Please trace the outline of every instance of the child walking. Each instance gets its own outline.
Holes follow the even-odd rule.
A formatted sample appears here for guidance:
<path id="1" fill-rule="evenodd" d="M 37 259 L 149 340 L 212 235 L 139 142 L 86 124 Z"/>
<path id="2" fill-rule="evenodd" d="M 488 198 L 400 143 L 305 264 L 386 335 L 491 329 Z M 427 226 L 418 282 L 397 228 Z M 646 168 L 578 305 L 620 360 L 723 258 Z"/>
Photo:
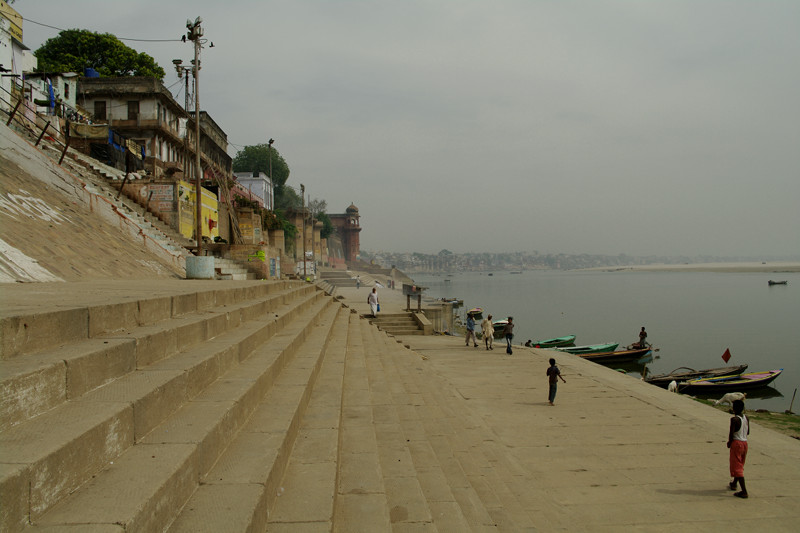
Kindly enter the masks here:
<path id="1" fill-rule="evenodd" d="M 556 395 L 558 378 L 562 379 L 562 382 L 566 383 L 565 379 L 561 375 L 559 368 L 556 366 L 556 362 L 554 358 L 549 359 L 550 366 L 547 370 L 547 374 L 549 381 L 549 394 L 548 399 L 550 407 L 554 405 L 554 400 Z"/>
<path id="2" fill-rule="evenodd" d="M 749 421 L 744 412 L 744 402 L 741 400 L 734 400 L 732 405 L 733 407 L 734 415 L 731 419 L 727 446 L 730 450 L 730 474 L 733 479 L 729 484 L 730 490 L 736 490 L 738 484 L 741 489 L 739 492 L 735 492 L 734 496 L 741 498 L 748 498 L 744 475 L 744 466 L 748 449 L 747 437 L 749 434 Z"/>

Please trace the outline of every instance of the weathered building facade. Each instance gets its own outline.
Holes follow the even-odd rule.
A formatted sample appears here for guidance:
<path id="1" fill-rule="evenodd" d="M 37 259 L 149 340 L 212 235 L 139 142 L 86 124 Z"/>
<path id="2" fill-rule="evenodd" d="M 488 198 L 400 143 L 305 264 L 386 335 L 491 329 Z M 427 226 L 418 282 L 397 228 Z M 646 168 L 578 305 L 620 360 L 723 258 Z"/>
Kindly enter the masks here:
<path id="1" fill-rule="evenodd" d="M 360 249 L 360 239 L 359 234 L 361 230 L 359 210 L 353 203 L 346 210 L 345 214 L 329 214 L 330 219 L 340 237 L 344 254 L 344 258 L 348 263 L 357 261 Z"/>

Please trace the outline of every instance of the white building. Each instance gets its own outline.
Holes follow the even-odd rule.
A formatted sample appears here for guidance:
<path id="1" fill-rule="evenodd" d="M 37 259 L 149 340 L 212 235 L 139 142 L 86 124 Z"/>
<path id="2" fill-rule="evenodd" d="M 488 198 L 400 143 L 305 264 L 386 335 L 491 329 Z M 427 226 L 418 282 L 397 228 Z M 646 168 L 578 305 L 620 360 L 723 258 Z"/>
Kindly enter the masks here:
<path id="1" fill-rule="evenodd" d="M 234 172 L 234 176 L 239 185 L 244 189 L 249 191 L 252 195 L 260 199 L 263 207 L 268 210 L 274 210 L 274 204 L 273 185 L 270 178 L 265 174 L 257 172 Z"/>
<path id="2" fill-rule="evenodd" d="M 12 85 L 21 85 L 23 72 L 32 72 L 37 67 L 37 59 L 30 50 L 23 44 L 22 19 L 21 15 L 17 12 L 4 0 L 0 0 L 0 64 L 3 68 L 2 77 L 0 83 L 0 106 L 7 109 L 11 98 Z"/>

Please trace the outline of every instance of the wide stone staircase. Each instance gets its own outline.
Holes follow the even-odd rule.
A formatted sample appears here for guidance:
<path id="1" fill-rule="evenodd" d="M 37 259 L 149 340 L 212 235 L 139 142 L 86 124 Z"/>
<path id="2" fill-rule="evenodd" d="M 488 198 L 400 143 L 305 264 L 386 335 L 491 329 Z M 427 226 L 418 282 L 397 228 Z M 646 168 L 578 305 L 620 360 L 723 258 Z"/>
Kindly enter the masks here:
<path id="1" fill-rule="evenodd" d="M 376 317 L 370 319 L 372 323 L 382 330 L 392 335 L 422 335 L 423 331 L 410 311 L 404 313 L 378 313 Z"/>
<path id="2" fill-rule="evenodd" d="M 534 526 L 528 509 L 536 509 L 526 474 L 507 461 L 486 425 L 440 377 L 424 368 L 423 358 L 309 283 L 283 281 L 227 286 L 219 281 L 217 288 L 71 307 L 44 313 L 5 314 L 0 365 L 0 531 L 175 531 L 523 531 Z"/>
<path id="3" fill-rule="evenodd" d="M 338 270 L 330 270 L 328 271 L 321 271 L 320 276 L 321 280 L 335 287 L 356 287 L 356 280 L 350 272 Z M 365 282 L 362 280 L 362 287 Z"/>

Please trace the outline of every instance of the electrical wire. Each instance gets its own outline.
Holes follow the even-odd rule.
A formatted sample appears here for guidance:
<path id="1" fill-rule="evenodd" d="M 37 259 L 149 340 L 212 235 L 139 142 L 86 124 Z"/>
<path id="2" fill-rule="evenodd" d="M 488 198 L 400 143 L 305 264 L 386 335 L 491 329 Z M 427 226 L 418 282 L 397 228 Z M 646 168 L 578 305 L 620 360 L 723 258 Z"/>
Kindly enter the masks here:
<path id="1" fill-rule="evenodd" d="M 183 41 L 180 38 L 176 39 L 143 39 L 120 37 L 114 36 L 119 40 L 123 41 L 142 42 L 170 42 Z M 28 18 L 22 17 L 23 20 L 37 25 L 60 31 L 67 31 L 67 30 L 50 25 L 38 22 Z"/>

